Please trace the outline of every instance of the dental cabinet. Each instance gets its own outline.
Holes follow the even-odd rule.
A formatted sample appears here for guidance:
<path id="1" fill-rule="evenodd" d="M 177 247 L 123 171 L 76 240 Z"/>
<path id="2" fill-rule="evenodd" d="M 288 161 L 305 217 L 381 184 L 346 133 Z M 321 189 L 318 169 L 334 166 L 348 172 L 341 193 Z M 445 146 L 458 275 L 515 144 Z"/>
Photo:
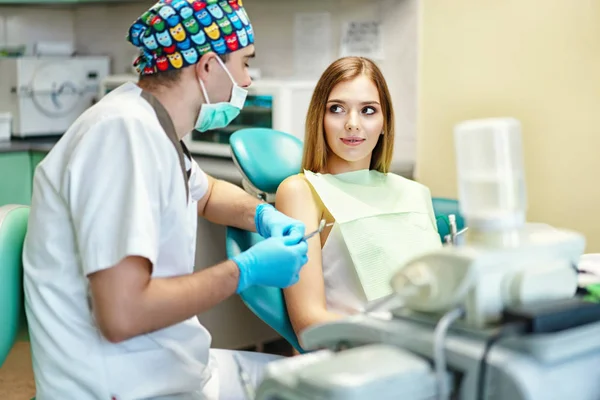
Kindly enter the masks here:
<path id="1" fill-rule="evenodd" d="M 31 181 L 32 177 L 31 170 L 31 157 L 29 151 L 16 151 L 12 152 L 0 153 L 0 205 L 13 204 L 24 204 L 29 205 L 31 201 Z"/>

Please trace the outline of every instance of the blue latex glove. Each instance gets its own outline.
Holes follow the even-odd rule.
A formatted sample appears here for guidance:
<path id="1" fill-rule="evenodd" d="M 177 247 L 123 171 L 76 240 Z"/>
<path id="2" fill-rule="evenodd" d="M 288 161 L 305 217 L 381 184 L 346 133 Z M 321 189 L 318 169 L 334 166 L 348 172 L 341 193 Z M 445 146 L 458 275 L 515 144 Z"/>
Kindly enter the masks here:
<path id="1" fill-rule="evenodd" d="M 257 206 L 256 210 L 255 219 L 256 231 L 264 238 L 284 236 L 289 237 L 289 240 L 299 242 L 305 234 L 305 226 L 303 222 L 293 219 L 278 211 L 271 205 L 267 203 L 262 203 Z"/>
<path id="2" fill-rule="evenodd" d="M 237 292 L 238 294 L 251 286 L 260 285 L 281 288 L 286 288 L 298 282 L 300 269 L 308 262 L 307 252 L 309 247 L 306 241 L 292 240 L 288 237 L 271 237 L 260 242 L 231 259 L 237 264 L 240 271 Z"/>

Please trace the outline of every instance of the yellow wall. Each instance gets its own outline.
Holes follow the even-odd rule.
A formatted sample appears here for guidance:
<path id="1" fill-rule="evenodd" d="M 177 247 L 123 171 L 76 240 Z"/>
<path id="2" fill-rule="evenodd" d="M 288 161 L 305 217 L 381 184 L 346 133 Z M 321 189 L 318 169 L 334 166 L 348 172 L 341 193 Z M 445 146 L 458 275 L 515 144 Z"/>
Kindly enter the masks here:
<path id="1" fill-rule="evenodd" d="M 434 196 L 457 196 L 452 130 L 454 125 L 462 120 L 488 117 L 513 116 L 522 122 L 529 209 L 528 219 L 577 230 L 587 235 L 588 252 L 600 252 L 600 0 L 421 0 L 419 108 L 416 179 L 430 187 Z"/>

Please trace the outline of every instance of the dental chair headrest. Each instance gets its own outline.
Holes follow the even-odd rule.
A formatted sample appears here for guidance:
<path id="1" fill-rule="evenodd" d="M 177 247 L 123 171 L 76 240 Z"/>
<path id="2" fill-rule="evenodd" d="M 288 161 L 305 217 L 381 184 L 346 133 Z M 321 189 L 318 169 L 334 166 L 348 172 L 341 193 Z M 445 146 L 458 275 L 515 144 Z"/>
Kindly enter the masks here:
<path id="1" fill-rule="evenodd" d="M 250 128 L 237 131 L 230 136 L 230 141 L 232 156 L 244 179 L 244 188 L 267 201 L 274 200 L 274 195 L 280 183 L 288 177 L 300 173 L 303 147 L 303 142 L 293 135 L 271 129 L 261 128 Z"/>

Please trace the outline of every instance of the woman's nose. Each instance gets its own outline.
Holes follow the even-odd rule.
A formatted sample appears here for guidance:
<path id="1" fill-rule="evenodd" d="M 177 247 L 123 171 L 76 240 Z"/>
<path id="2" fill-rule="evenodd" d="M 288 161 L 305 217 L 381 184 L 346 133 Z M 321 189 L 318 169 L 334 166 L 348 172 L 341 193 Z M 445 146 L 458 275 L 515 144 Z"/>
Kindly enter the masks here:
<path id="1" fill-rule="evenodd" d="M 357 131 L 359 130 L 359 126 L 358 119 L 355 112 L 351 112 L 347 121 L 346 122 L 345 127 L 347 131 Z"/>

